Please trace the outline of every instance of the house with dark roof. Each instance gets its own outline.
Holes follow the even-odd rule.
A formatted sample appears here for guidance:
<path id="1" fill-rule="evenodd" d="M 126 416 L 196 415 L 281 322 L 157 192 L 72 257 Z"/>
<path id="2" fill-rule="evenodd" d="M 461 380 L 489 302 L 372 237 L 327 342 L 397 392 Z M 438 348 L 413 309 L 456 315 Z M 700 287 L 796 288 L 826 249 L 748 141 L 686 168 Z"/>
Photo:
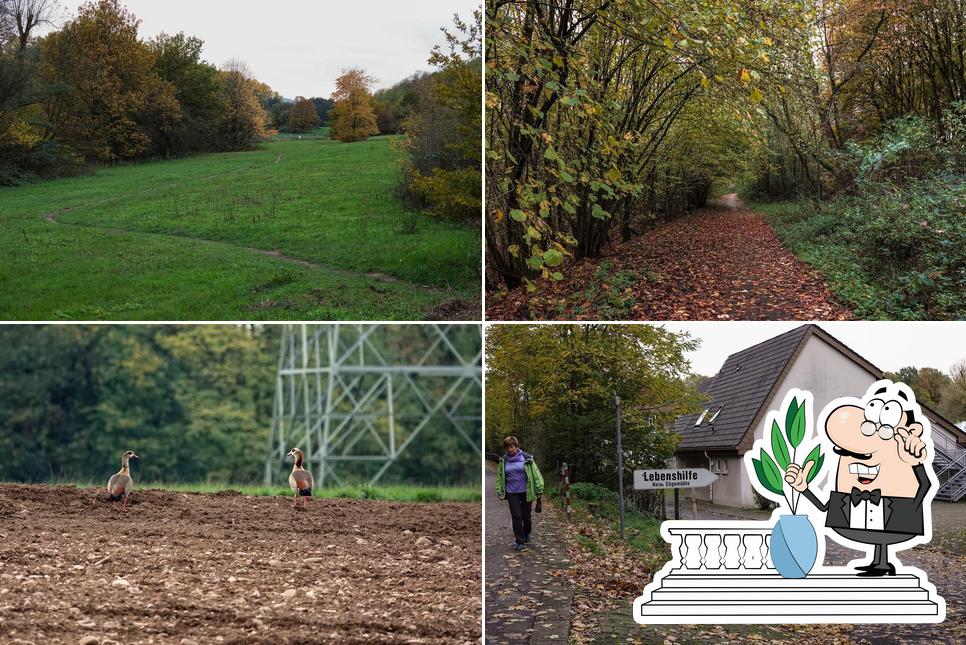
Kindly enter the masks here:
<path id="1" fill-rule="evenodd" d="M 675 458 L 676 466 L 709 468 L 720 476 L 713 485 L 694 491 L 696 498 L 736 507 L 749 507 L 755 504 L 751 482 L 742 464 L 743 456 L 762 435 L 767 411 L 778 408 L 789 390 L 796 387 L 813 393 L 815 415 L 837 397 L 850 395 L 861 396 L 872 383 L 884 376 L 881 370 L 817 325 L 807 324 L 729 356 L 717 373 L 697 386 L 706 399 L 702 412 L 679 417 L 672 428 L 682 437 Z M 935 448 L 934 467 L 941 486 L 936 498 L 956 501 L 966 495 L 966 432 L 920 402 L 920 406 L 930 421 Z"/>

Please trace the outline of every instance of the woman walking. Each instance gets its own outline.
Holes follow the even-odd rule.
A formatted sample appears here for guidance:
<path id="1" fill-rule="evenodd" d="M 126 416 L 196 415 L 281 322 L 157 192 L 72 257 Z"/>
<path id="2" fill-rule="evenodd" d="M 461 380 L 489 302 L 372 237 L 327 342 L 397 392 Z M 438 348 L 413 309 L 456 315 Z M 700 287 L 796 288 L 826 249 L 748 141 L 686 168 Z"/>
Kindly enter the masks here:
<path id="1" fill-rule="evenodd" d="M 508 436 L 503 441 L 505 453 L 499 461 L 497 469 L 497 494 L 501 500 L 506 499 L 509 505 L 515 541 L 515 549 L 519 551 L 525 549 L 524 545 L 529 542 L 532 528 L 531 519 L 531 506 L 534 500 L 538 500 L 543 493 L 544 483 L 543 478 L 532 456 L 522 451 L 516 437 Z"/>

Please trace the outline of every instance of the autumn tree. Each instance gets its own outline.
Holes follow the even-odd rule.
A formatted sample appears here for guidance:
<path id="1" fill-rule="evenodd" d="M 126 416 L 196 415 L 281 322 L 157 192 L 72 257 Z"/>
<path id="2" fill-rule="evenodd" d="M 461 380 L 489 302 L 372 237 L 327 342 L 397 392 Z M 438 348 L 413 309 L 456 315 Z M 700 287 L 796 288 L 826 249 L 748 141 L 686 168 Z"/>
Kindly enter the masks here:
<path id="1" fill-rule="evenodd" d="M 582 480 L 610 484 L 616 480 L 614 450 L 587 450 L 588 446 L 612 445 L 615 414 L 614 397 L 621 397 L 625 469 L 660 467 L 675 450 L 679 438 L 667 429 L 677 416 L 692 411 L 699 400 L 695 388 L 687 382 L 689 364 L 685 353 L 697 346 L 690 338 L 650 325 L 506 325 L 489 328 L 486 340 L 486 444 L 489 451 L 500 451 L 503 436 L 515 435 L 545 463 L 575 463 Z"/>
<path id="2" fill-rule="evenodd" d="M 356 68 L 344 72 L 336 81 L 336 89 L 332 97 L 334 105 L 329 115 L 333 138 L 343 142 L 352 142 L 364 140 L 379 133 L 377 125 L 371 88 L 375 80 L 360 69 Z"/>
<path id="3" fill-rule="evenodd" d="M 269 116 L 263 106 L 259 91 L 259 83 L 253 79 L 249 68 L 242 61 L 232 60 L 219 73 L 225 108 L 221 116 L 218 132 L 221 140 L 226 148 L 237 150 L 246 149 L 268 137 Z"/>
<path id="4" fill-rule="evenodd" d="M 966 421 L 966 360 L 962 360 L 952 367 L 950 374 L 950 381 L 943 387 L 939 409 L 946 417 L 955 422 L 961 422 Z"/>
<path id="5" fill-rule="evenodd" d="M 201 58 L 203 43 L 200 39 L 180 33 L 173 36 L 162 33 L 150 42 L 149 46 L 155 57 L 154 67 L 160 78 L 173 86 L 183 117 L 173 128 L 156 130 L 153 134 L 156 149 L 161 154 L 167 155 L 218 149 L 216 130 L 219 118 L 225 107 L 217 68 Z"/>
<path id="6" fill-rule="evenodd" d="M 37 72 L 36 34 L 38 27 L 52 25 L 57 13 L 57 4 L 52 0 L 0 0 L 0 186 L 18 183 L 33 176 L 38 172 L 48 172 L 61 165 L 66 171 L 76 165 L 73 156 L 62 146 L 45 138 L 43 124 L 46 120 L 38 103 L 57 89 L 42 82 Z"/>
<path id="7" fill-rule="evenodd" d="M 42 77 L 46 83 L 60 86 L 65 89 L 46 101 L 46 112 L 59 137 L 88 158 L 103 161 L 135 158 L 146 152 L 152 144 L 147 125 L 159 131 L 169 131 L 181 120 L 181 114 L 173 86 L 159 77 L 154 67 L 155 55 L 138 37 L 139 20 L 123 8 L 117 0 L 100 0 L 82 7 L 77 18 L 44 39 L 41 45 Z"/>
<path id="8" fill-rule="evenodd" d="M 435 216 L 454 220 L 478 222 L 482 212 L 482 156 L 480 142 L 482 119 L 480 107 L 482 96 L 482 12 L 477 11 L 470 22 L 456 17 L 454 31 L 445 31 L 447 45 L 433 49 L 429 62 L 440 70 L 427 80 L 417 78 L 414 84 L 418 99 L 410 116 L 403 121 L 402 128 L 408 136 L 403 145 L 409 153 L 410 163 L 406 168 L 408 191 Z"/>
<path id="9" fill-rule="evenodd" d="M 297 97 L 293 106 L 289 114 L 288 125 L 288 130 L 292 132 L 307 132 L 315 129 L 320 126 L 321 120 L 315 106 L 314 102 L 303 97 Z"/>

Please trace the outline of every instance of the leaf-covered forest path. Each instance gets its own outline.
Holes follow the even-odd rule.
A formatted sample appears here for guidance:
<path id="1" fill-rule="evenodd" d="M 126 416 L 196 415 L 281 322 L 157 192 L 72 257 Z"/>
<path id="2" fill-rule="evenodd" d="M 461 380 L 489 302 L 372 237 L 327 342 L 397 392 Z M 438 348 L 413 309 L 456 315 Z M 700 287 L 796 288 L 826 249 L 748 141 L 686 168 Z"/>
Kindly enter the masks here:
<path id="1" fill-rule="evenodd" d="M 851 318 L 851 312 L 838 301 L 820 275 L 785 248 L 763 216 L 746 208 L 735 194 L 730 194 L 691 214 L 661 224 L 630 241 L 611 245 L 600 258 L 583 260 L 567 268 L 563 282 L 542 283 L 535 294 L 527 294 L 523 288 L 487 298 L 488 319 L 665 320 L 839 320 Z"/>
<path id="2" fill-rule="evenodd" d="M 531 645 L 568 642 L 574 591 L 569 584 L 553 573 L 570 565 L 569 554 L 562 535 L 562 529 L 549 502 L 544 503 L 542 514 L 533 513 L 532 541 L 523 552 L 513 550 L 513 534 L 507 503 L 496 498 L 496 470 L 489 462 L 486 467 L 486 487 L 484 491 L 486 520 L 485 551 L 485 607 L 486 639 L 488 643 L 527 643 Z"/>

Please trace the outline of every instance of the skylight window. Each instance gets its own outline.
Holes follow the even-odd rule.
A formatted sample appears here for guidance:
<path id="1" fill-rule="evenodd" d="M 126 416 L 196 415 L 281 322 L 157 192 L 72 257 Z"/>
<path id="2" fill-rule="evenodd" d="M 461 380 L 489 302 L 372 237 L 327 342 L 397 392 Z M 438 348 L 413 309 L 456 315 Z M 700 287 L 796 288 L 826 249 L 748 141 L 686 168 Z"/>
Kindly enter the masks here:
<path id="1" fill-rule="evenodd" d="M 723 406 L 719 406 L 709 420 L 708 419 L 709 424 L 713 424 L 720 414 L 723 409 Z"/>
<path id="2" fill-rule="evenodd" d="M 700 426 L 707 418 L 708 424 L 713 424 L 716 419 L 719 415 L 723 408 L 723 406 L 717 406 L 716 408 L 712 407 L 704 410 L 695 423 L 695 427 Z"/>

